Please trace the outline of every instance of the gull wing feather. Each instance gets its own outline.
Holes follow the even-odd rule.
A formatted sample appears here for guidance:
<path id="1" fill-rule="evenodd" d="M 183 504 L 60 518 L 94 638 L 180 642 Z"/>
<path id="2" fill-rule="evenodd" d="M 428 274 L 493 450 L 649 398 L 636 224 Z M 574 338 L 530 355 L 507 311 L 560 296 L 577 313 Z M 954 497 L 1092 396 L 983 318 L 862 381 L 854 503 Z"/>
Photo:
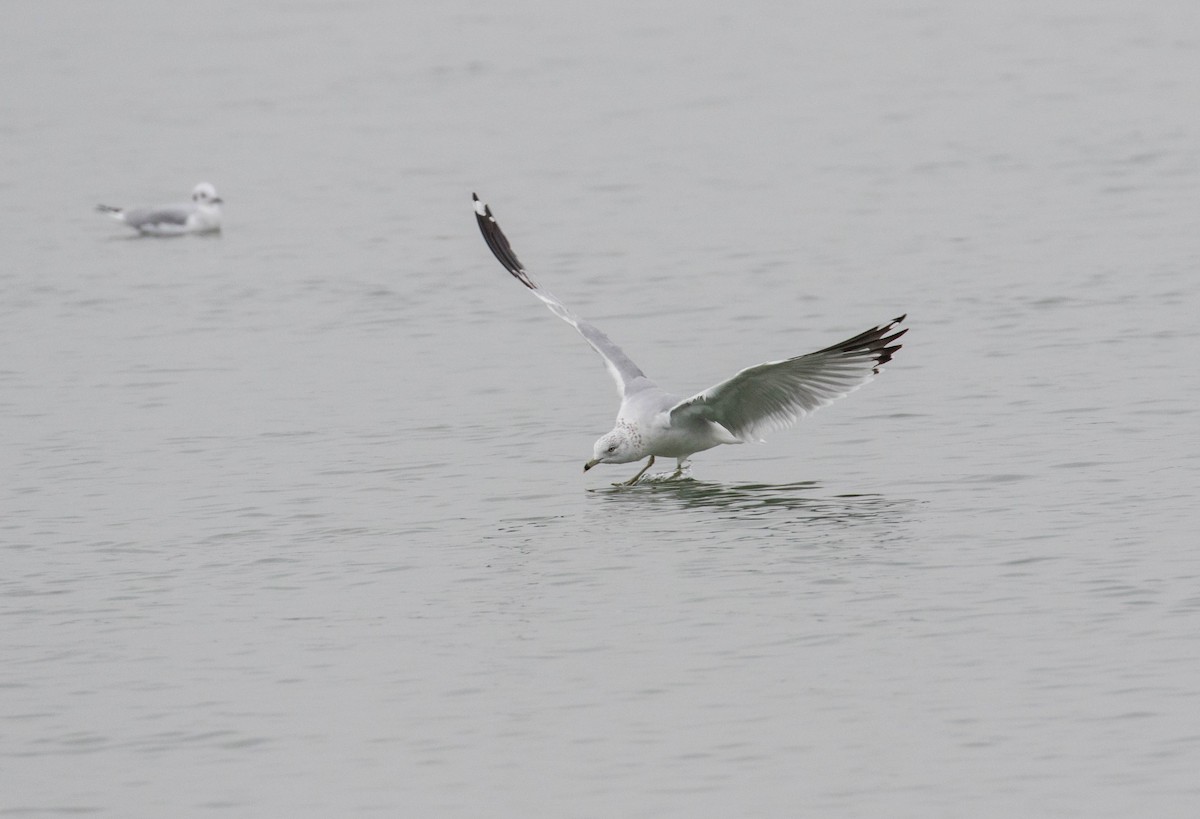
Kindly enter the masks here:
<path id="1" fill-rule="evenodd" d="M 602 357 L 622 396 L 628 395 L 634 382 L 641 379 L 644 384 L 649 383 L 640 368 L 605 334 L 595 326 L 579 317 L 566 307 L 559 299 L 532 280 L 515 254 L 507 238 L 501 230 L 489 207 L 474 193 L 473 198 L 477 221 L 484 239 L 495 256 L 510 273 L 536 296 L 557 316 L 573 326 Z"/>
<path id="2" fill-rule="evenodd" d="M 157 226 L 185 226 L 190 215 L 197 209 L 191 205 L 177 205 L 152 208 L 139 208 L 124 212 L 124 220 L 133 227 L 141 229 Z"/>
<path id="3" fill-rule="evenodd" d="M 907 328 L 896 329 L 906 316 L 901 317 L 822 350 L 781 361 L 769 362 L 742 370 L 731 378 L 677 404 L 669 410 L 672 424 L 695 418 L 715 422 L 741 440 L 759 440 L 768 432 L 791 425 L 804 416 L 855 390 L 871 380 L 902 345 L 893 343 L 907 332 Z"/>

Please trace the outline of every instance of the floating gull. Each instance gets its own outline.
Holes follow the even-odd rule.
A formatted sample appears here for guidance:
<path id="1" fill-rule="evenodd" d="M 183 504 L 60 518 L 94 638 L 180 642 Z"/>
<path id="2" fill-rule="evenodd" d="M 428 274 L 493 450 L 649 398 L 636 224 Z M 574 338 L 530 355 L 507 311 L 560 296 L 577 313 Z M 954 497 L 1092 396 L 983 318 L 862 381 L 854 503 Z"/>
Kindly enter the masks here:
<path id="1" fill-rule="evenodd" d="M 658 455 L 678 460 L 674 477 L 682 476 L 691 455 L 719 445 L 758 441 L 768 432 L 794 424 L 800 418 L 869 382 L 902 346 L 893 343 L 907 332 L 907 328 L 897 329 L 905 315 L 832 346 L 808 354 L 746 368 L 722 382 L 690 397 L 668 393 L 649 380 L 635 363 L 597 327 L 575 315 L 562 302 L 530 278 L 486 204 L 473 194 L 477 221 L 487 245 L 505 268 L 559 317 L 574 327 L 603 359 L 622 396 L 614 428 L 596 441 L 592 458 L 584 466 L 584 472 L 601 463 L 623 464 L 650 458 L 644 467 L 624 485 L 633 485 L 649 470 Z"/>
<path id="2" fill-rule="evenodd" d="M 202 233 L 219 231 L 221 227 L 221 205 L 223 201 L 217 194 L 213 185 L 203 182 L 194 187 L 191 203 L 139 208 L 130 210 L 99 204 L 97 210 L 107 214 L 146 235 L 163 236 L 174 236 L 189 233 Z"/>

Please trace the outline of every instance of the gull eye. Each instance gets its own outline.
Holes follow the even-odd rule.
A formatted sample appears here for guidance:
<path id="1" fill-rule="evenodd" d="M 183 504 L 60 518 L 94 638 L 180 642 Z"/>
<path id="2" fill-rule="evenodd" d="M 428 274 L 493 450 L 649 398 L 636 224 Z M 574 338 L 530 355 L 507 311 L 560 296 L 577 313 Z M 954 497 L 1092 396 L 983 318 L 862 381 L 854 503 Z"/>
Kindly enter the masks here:
<path id="1" fill-rule="evenodd" d="M 616 448 L 617 448 L 615 444 L 614 445 L 610 445 L 607 450 L 607 452 L 611 454 L 611 453 L 615 452 Z"/>

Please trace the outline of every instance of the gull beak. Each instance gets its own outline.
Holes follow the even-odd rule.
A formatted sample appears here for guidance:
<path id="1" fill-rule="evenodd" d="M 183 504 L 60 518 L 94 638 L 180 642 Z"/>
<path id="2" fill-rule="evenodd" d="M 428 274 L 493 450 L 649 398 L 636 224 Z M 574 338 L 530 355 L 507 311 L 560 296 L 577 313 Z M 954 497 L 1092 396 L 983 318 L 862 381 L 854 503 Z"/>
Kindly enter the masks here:
<path id="1" fill-rule="evenodd" d="M 594 459 L 585 463 L 583 468 L 584 472 L 589 470 L 600 462 L 598 459 Z"/>
<path id="2" fill-rule="evenodd" d="M 215 197 L 209 201 L 211 202 L 209 203 L 216 204 L 223 204 L 223 199 L 219 197 Z"/>

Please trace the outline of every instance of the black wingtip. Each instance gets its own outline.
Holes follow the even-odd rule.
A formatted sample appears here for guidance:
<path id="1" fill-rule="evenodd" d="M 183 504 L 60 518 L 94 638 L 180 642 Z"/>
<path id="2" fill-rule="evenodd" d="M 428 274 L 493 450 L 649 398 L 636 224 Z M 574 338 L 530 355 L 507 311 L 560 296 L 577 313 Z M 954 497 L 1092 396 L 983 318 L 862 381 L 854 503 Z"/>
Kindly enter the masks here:
<path id="1" fill-rule="evenodd" d="M 489 207 L 479 198 L 477 194 L 473 192 L 472 197 L 474 207 L 477 217 L 490 219 L 494 220 Z"/>
<path id="2" fill-rule="evenodd" d="M 878 375 L 882 366 L 892 360 L 893 356 L 903 345 L 893 343 L 908 332 L 908 327 L 896 329 L 900 323 L 906 319 L 906 313 L 887 323 L 873 328 L 838 344 L 833 345 L 819 352 L 869 353 L 874 360 L 873 372 Z"/>
<path id="3" fill-rule="evenodd" d="M 529 289 L 536 290 L 537 286 L 526 273 L 522 264 L 511 247 L 509 242 L 496 221 L 488 205 L 480 200 L 476 193 L 472 193 L 474 206 L 478 225 L 485 241 L 497 259 L 510 273 Z"/>
<path id="4" fill-rule="evenodd" d="M 901 328 L 896 332 L 889 335 L 887 334 L 907 318 L 907 314 L 903 314 L 879 329 L 880 336 L 875 343 L 874 347 L 878 352 L 873 372 L 879 374 L 881 367 L 892 360 L 893 355 L 904 345 L 892 343 L 906 334 L 909 328 L 905 327 Z"/>

